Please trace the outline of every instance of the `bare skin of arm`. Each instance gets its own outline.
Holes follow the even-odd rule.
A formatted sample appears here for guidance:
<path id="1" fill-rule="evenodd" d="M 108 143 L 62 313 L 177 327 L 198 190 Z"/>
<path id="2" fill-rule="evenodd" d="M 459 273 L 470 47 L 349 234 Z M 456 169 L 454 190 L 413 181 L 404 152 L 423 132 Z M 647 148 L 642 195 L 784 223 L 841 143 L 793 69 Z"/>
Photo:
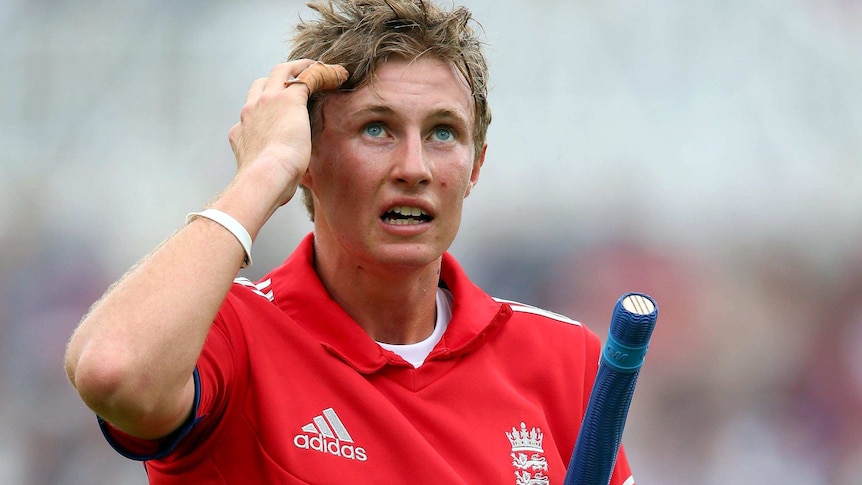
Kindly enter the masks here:
<path id="1" fill-rule="evenodd" d="M 220 225 L 205 218 L 197 218 L 166 241 L 134 267 L 97 302 L 79 325 L 68 344 L 65 362 L 67 374 L 83 400 L 96 413 L 124 432 L 140 438 L 151 439 L 162 437 L 177 429 L 189 415 L 194 399 L 193 372 L 212 322 L 240 268 L 244 255 L 243 249 L 234 236 Z M 210 206 L 230 214 L 245 227 L 253 239 L 273 213 L 293 197 L 309 162 L 311 146 L 307 102 L 311 86 L 301 82 L 286 82 L 301 74 L 313 61 L 303 60 L 277 65 L 267 78 L 258 79 L 252 84 L 238 124 L 230 130 L 229 139 L 237 161 L 237 173 L 226 189 Z"/>

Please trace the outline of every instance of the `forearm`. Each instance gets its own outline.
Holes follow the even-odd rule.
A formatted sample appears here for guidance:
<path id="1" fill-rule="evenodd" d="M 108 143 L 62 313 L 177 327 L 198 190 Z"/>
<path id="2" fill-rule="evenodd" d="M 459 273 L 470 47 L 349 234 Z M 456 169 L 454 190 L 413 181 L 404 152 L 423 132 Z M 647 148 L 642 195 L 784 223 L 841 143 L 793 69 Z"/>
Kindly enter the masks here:
<path id="1" fill-rule="evenodd" d="M 119 428 L 136 435 L 137 429 L 171 432 L 185 418 L 193 398 L 191 376 L 212 322 L 241 266 L 245 253 L 237 238 L 218 223 L 199 217 L 180 230 L 133 268 L 95 305 L 81 323 L 70 341 L 66 358 L 67 374 L 83 399 L 93 410 Z M 245 172 L 211 205 L 235 217 L 254 237 L 275 209 L 276 203 L 267 202 L 253 173 Z"/>
<path id="2" fill-rule="evenodd" d="M 160 422 L 181 419 L 186 410 L 185 391 L 212 321 L 227 293 L 244 257 L 244 251 L 232 234 L 214 222 L 199 218 L 181 230 L 148 256 L 111 289 L 83 320 L 69 343 L 66 366 L 70 378 L 86 403 L 106 419 L 122 428 L 125 420 L 142 418 L 146 421 Z"/>

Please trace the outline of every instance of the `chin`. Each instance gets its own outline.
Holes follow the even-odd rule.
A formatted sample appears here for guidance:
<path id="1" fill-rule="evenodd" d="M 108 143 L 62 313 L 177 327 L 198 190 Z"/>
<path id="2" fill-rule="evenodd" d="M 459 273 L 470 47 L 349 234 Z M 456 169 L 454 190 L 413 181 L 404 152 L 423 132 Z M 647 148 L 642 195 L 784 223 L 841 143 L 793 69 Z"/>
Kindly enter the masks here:
<path id="1" fill-rule="evenodd" d="M 383 243 L 371 248 L 372 257 L 380 263 L 389 265 L 407 267 L 420 268 L 436 262 L 440 259 L 445 251 L 445 249 L 437 245 L 428 245 L 420 243 L 403 242 L 394 244 L 388 243 Z"/>

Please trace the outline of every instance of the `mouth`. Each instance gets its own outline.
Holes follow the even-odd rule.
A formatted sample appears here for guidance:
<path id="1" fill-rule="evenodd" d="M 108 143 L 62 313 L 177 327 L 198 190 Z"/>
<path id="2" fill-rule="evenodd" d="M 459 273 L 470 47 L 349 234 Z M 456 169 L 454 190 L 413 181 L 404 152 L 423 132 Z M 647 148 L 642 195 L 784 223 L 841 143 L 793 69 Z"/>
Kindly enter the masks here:
<path id="1" fill-rule="evenodd" d="M 430 222 L 434 218 L 418 207 L 402 206 L 396 206 L 385 212 L 381 215 L 381 219 L 385 224 L 400 225 L 412 225 Z"/>

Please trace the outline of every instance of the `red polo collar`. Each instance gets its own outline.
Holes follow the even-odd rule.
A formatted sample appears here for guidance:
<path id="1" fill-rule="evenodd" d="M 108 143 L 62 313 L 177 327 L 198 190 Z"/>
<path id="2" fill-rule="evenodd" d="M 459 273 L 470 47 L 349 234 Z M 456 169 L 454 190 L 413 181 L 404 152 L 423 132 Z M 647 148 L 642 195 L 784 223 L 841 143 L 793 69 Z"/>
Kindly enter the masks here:
<path id="1" fill-rule="evenodd" d="M 296 250 L 282 265 L 271 272 L 266 278 L 271 278 L 274 301 L 278 307 L 316 338 L 329 351 L 362 373 L 368 374 L 378 372 L 388 365 L 396 367 L 390 370 L 416 371 L 430 378 L 444 369 L 433 370 L 435 361 L 450 360 L 453 365 L 455 358 L 474 350 L 495 333 L 509 318 L 512 312 L 508 305 L 497 302 L 470 281 L 453 256 L 445 252 L 442 260 L 441 281 L 453 294 L 452 318 L 443 337 L 419 369 L 415 369 L 398 356 L 380 347 L 328 294 L 314 270 L 313 234 L 308 234 L 300 243 Z M 419 385 L 416 373 L 411 373 L 411 386 Z"/>

